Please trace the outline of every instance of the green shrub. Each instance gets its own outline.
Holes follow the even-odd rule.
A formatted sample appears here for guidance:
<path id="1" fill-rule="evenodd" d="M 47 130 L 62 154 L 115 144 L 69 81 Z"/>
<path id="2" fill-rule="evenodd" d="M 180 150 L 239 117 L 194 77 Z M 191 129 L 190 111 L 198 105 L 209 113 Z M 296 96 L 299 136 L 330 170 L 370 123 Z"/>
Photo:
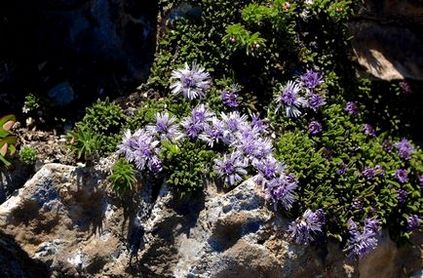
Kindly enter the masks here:
<path id="1" fill-rule="evenodd" d="M 73 153 L 75 153 L 78 159 L 82 159 L 87 162 L 91 162 L 99 157 L 102 143 L 101 140 L 101 135 L 97 134 L 90 130 L 80 129 L 75 131 L 71 131 L 68 135 L 70 139 L 70 147 Z"/>
<path id="2" fill-rule="evenodd" d="M 86 113 L 82 120 L 76 124 L 73 134 L 76 140 L 83 140 L 80 145 L 90 147 L 85 149 L 90 151 L 92 153 L 87 156 L 91 156 L 94 151 L 100 155 L 107 154 L 115 151 L 118 141 L 119 143 L 121 130 L 126 122 L 126 118 L 121 107 L 113 103 L 112 103 L 107 99 L 103 101 L 99 100 L 90 107 L 86 108 Z M 93 137 L 90 140 L 89 136 Z"/>
<path id="3" fill-rule="evenodd" d="M 126 161 L 125 159 L 121 158 L 115 164 L 112 169 L 112 172 L 109 178 L 111 185 L 112 190 L 116 192 L 119 196 L 129 192 L 133 190 L 136 184 L 137 180 L 136 175 L 136 171 L 133 165 Z"/>
<path id="4" fill-rule="evenodd" d="M 362 127 L 363 123 L 359 116 L 350 116 L 343 112 L 343 107 L 337 103 L 324 108 L 322 117 L 323 133 L 319 136 L 312 136 L 308 134 L 306 125 L 293 127 L 294 131 L 282 134 L 276 146 L 276 156 L 286 162 L 287 166 L 299 179 L 301 186 L 298 193 L 299 199 L 297 210 L 304 211 L 306 207 L 315 210 L 321 208 L 326 212 L 328 223 L 327 227 L 328 235 L 342 240 L 348 219 L 362 220 L 370 215 L 377 216 L 381 223 L 389 228 L 392 237 L 401 240 L 409 237 L 410 233 L 406 227 L 406 220 L 409 215 L 423 213 L 423 199 L 417 177 L 422 171 L 423 160 L 421 150 L 416 153 L 409 162 L 401 160 L 396 152 L 386 146 L 394 143 L 393 139 L 385 134 L 381 134 L 373 138 L 363 134 Z M 396 169 L 408 169 L 409 182 L 402 184 L 394 177 Z M 363 174 L 364 167 L 381 167 L 382 171 L 372 179 L 366 179 Z M 398 189 L 403 189 L 408 192 L 407 203 L 401 204 L 397 198 Z M 338 172 L 345 167 L 345 173 Z"/>
<path id="5" fill-rule="evenodd" d="M 24 146 L 19 152 L 19 158 L 22 163 L 26 165 L 34 165 L 36 161 L 37 157 L 37 152 L 33 147 L 29 146 Z"/>
<path id="6" fill-rule="evenodd" d="M 188 140 L 184 140 L 180 146 L 167 142 L 163 142 L 162 145 L 163 150 L 161 155 L 164 162 L 164 174 L 166 184 L 178 195 L 182 197 L 188 196 L 201 190 L 208 180 L 209 182 L 214 174 L 212 172 L 213 160 L 215 153 L 207 148 L 203 143 L 198 141 L 192 142 Z"/>

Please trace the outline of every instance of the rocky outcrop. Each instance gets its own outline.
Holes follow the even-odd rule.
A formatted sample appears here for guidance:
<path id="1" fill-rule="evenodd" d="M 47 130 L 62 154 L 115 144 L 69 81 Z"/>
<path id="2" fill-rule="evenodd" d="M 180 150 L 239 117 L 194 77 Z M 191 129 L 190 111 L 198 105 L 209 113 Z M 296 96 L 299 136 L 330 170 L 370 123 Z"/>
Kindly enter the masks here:
<path id="1" fill-rule="evenodd" d="M 48 266 L 36 261 L 32 260 L 20 247 L 11 237 L 4 234 L 0 231 L 0 277 L 13 278 L 40 278 L 49 277 L 49 271 Z"/>
<path id="2" fill-rule="evenodd" d="M 423 2 L 414 0 L 368 0 L 359 14 L 350 24 L 350 30 L 353 36 L 352 44 L 354 53 L 360 66 L 368 73 L 374 77 L 384 80 L 393 80 L 412 79 L 423 80 L 423 55 L 421 51 L 423 44 L 423 38 L 420 31 L 423 26 Z"/>
<path id="3" fill-rule="evenodd" d="M 289 221 L 268 210 L 262 190 L 253 181 L 248 181 L 226 193 L 210 183 L 205 192 L 187 199 L 178 199 L 163 185 L 156 199 L 153 188 L 148 183 L 141 186 L 139 192 L 131 198 L 126 198 L 124 204 L 110 196 L 105 189 L 105 175 L 111 164 L 104 161 L 94 169 L 87 169 L 48 163 L 13 197 L 0 206 L 0 229 L 11 238 L 34 260 L 41 262 L 53 272 L 53 276 L 114 277 L 308 277 L 311 273 L 324 277 L 408 277 L 422 269 L 421 248 L 422 242 L 416 241 L 415 246 L 398 248 L 385 233 L 377 250 L 358 263 L 345 259 L 339 244 L 330 241 L 326 247 L 302 246 L 294 244 L 287 233 Z"/>
<path id="4" fill-rule="evenodd" d="M 122 230 L 125 219 L 122 209 L 117 209 L 109 200 L 102 185 L 102 175 L 89 175 L 84 169 L 56 164 L 48 164 L 41 169 L 19 192 L 0 207 L 0 229 L 5 233 L 14 237 L 16 241 L 29 256 L 46 264 L 54 273 L 63 275 L 74 276 L 80 273 L 102 275 L 111 271 L 125 272 L 127 256 L 128 252 L 124 241 L 126 229 Z"/>

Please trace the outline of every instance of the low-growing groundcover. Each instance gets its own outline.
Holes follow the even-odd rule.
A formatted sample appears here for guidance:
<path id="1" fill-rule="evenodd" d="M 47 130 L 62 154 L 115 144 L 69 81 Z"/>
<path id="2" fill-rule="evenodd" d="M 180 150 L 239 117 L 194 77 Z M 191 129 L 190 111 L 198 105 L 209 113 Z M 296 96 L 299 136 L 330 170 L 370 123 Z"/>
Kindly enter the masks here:
<path id="1" fill-rule="evenodd" d="M 421 85 L 417 82 L 380 82 L 358 77 L 348 57 L 350 35 L 345 24 L 360 6 L 360 1 L 353 1 L 215 0 L 185 1 L 163 0 L 159 3 L 164 13 L 160 39 L 152 72 L 146 87 L 161 96 L 141 104 L 138 112 L 127 118 L 115 107 L 110 109 L 113 120 L 98 134 L 106 152 L 116 147 L 116 137 L 123 137 L 117 151 L 136 167 L 144 179 L 153 179 L 165 181 L 177 194 L 188 198 L 203 188 L 210 181 L 216 181 L 229 190 L 250 178 L 265 192 L 269 205 L 277 213 L 293 220 L 288 230 L 297 244 L 323 244 L 329 239 L 336 239 L 344 246 L 347 254 L 353 257 L 362 257 L 377 246 L 379 234 L 383 228 L 389 229 L 391 238 L 404 243 L 419 228 L 423 209 L 423 151 L 409 136 L 420 134 L 417 119 L 422 118 L 422 97 L 416 96 Z M 81 131 L 89 128 L 88 119 L 96 129 L 102 126 L 87 116 L 78 127 Z M 130 179 L 120 176 L 119 183 L 123 182 Z M 132 188 L 120 183 L 118 188 Z"/>

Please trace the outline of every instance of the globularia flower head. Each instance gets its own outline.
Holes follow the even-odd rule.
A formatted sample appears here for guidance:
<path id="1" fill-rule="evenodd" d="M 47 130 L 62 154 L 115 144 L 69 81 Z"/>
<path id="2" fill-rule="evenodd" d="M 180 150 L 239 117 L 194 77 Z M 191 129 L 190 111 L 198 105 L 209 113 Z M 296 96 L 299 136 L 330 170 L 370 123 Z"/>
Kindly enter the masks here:
<path id="1" fill-rule="evenodd" d="M 239 106 L 238 100 L 238 96 L 237 92 L 240 90 L 239 86 L 235 85 L 231 87 L 233 88 L 223 90 L 221 93 L 221 98 L 224 105 L 230 108 L 235 108 Z"/>
<path id="2" fill-rule="evenodd" d="M 315 240 L 315 235 L 322 232 L 322 228 L 325 223 L 325 217 L 324 213 L 322 209 L 317 210 L 314 212 L 309 209 L 307 209 L 302 216 L 298 218 L 290 224 L 288 231 L 290 232 L 292 237 L 295 239 L 296 243 L 300 244 L 307 245 Z"/>
<path id="3" fill-rule="evenodd" d="M 265 120 L 261 119 L 258 113 L 256 113 L 251 115 L 251 122 L 252 128 L 256 130 L 260 133 L 266 133 L 267 131 L 268 125 L 267 125 Z"/>
<path id="4" fill-rule="evenodd" d="M 222 121 L 221 121 L 215 117 L 214 117 L 210 125 L 206 125 L 202 134 L 199 135 L 199 138 L 204 141 L 211 147 L 216 143 L 222 141 L 223 137 L 224 137 L 225 127 Z"/>
<path id="5" fill-rule="evenodd" d="M 280 204 L 286 209 L 290 209 L 295 201 L 295 195 L 294 190 L 298 187 L 298 183 L 294 176 L 290 174 L 288 175 L 283 174 L 268 181 L 265 187 L 266 199 L 272 203 L 275 210 L 277 209 L 277 205 Z"/>
<path id="6" fill-rule="evenodd" d="M 397 192 L 397 199 L 400 204 L 404 204 L 407 200 L 408 196 L 409 195 L 407 191 L 403 189 L 398 189 Z"/>
<path id="7" fill-rule="evenodd" d="M 182 120 L 181 124 L 185 130 L 187 136 L 193 139 L 197 138 L 204 130 L 208 128 L 209 124 L 214 118 L 214 113 L 210 111 L 205 105 L 202 104 L 195 107 L 192 111 L 190 117 L 187 117 Z"/>
<path id="8" fill-rule="evenodd" d="M 376 172 L 375 168 L 369 167 L 366 166 L 362 172 L 362 175 L 368 180 L 372 180 L 376 176 Z"/>
<path id="9" fill-rule="evenodd" d="M 283 174 L 284 167 L 283 163 L 280 162 L 273 157 L 273 156 L 270 155 L 265 158 L 254 162 L 253 165 L 258 172 L 261 177 L 266 179 L 269 180 L 275 178 L 279 175 Z"/>
<path id="10" fill-rule="evenodd" d="M 402 140 L 394 144 L 394 145 L 397 150 L 400 157 L 405 160 L 409 160 L 411 159 L 411 155 L 414 153 L 415 149 L 407 139 L 403 138 Z"/>
<path id="11" fill-rule="evenodd" d="M 191 100 L 204 97 L 206 92 L 209 88 L 211 84 L 211 81 L 209 73 L 205 72 L 205 69 L 200 67 L 194 63 L 191 68 L 185 63 L 185 68 L 181 69 L 174 70 L 172 73 L 171 78 L 173 82 L 171 86 L 172 92 L 175 95 L 181 94 L 187 99 Z"/>
<path id="12" fill-rule="evenodd" d="M 212 120 L 215 115 L 212 111 L 210 111 L 208 107 L 203 104 L 201 104 L 197 106 L 192 110 L 191 116 L 194 121 L 203 123 L 212 121 Z"/>
<path id="13" fill-rule="evenodd" d="M 152 134 L 158 134 L 160 138 L 160 139 L 164 140 L 166 139 L 172 141 L 178 140 L 178 139 L 182 137 L 182 135 L 176 122 L 176 118 L 172 116 L 171 116 L 166 112 L 164 113 L 157 113 L 156 116 L 156 121 L 154 125 L 149 125 L 145 128 Z"/>
<path id="14" fill-rule="evenodd" d="M 239 112 L 235 111 L 236 112 L 231 112 L 228 114 L 222 113 L 221 115 L 222 121 L 225 125 L 227 130 L 230 132 L 235 132 L 243 130 L 247 125 L 247 116 L 245 115 L 241 115 Z"/>
<path id="15" fill-rule="evenodd" d="M 294 81 L 288 81 L 288 82 L 283 89 L 282 94 L 276 97 L 276 101 L 277 105 L 276 110 L 277 112 L 282 106 L 285 110 L 285 112 L 288 117 L 297 117 L 301 115 L 299 108 L 304 107 L 308 104 L 304 97 L 301 97 L 299 93 L 301 89 L 300 84 Z"/>
<path id="16" fill-rule="evenodd" d="M 303 86 L 307 88 L 312 90 L 319 86 L 324 82 L 322 74 L 318 72 L 311 70 L 307 70 L 304 74 L 300 76 L 301 84 L 302 82 Z"/>
<path id="17" fill-rule="evenodd" d="M 346 249 L 351 256 L 355 256 L 360 258 L 364 256 L 374 249 L 375 249 L 378 243 L 378 236 L 380 227 L 378 219 L 371 218 L 367 218 L 364 223 L 364 228 L 360 232 L 356 223 L 351 219 L 348 220 L 348 228 L 350 237 L 347 243 Z"/>
<path id="18" fill-rule="evenodd" d="M 307 97 L 307 106 L 313 110 L 316 111 L 321 107 L 325 105 L 326 103 L 326 101 L 324 97 L 316 93 L 310 93 Z"/>
<path id="19" fill-rule="evenodd" d="M 376 136 L 376 132 L 374 128 L 369 124 L 364 124 L 362 128 L 363 133 L 366 135 L 371 136 L 369 137 L 374 137 Z"/>
<path id="20" fill-rule="evenodd" d="M 351 102 L 347 102 L 345 109 L 346 112 L 352 115 L 355 115 L 359 113 L 359 111 L 358 106 L 356 102 L 350 101 Z"/>
<path id="21" fill-rule="evenodd" d="M 396 169 L 395 175 L 396 179 L 401 183 L 407 183 L 408 181 L 408 173 L 406 169 L 398 169 L 397 171 Z"/>
<path id="22" fill-rule="evenodd" d="M 237 93 L 229 91 L 223 91 L 222 94 L 221 98 L 224 105 L 231 108 L 235 108 L 239 106 Z"/>
<path id="23" fill-rule="evenodd" d="M 317 121 L 313 121 L 309 123 L 308 129 L 311 135 L 315 135 L 319 134 L 322 130 L 322 125 Z"/>
<path id="24" fill-rule="evenodd" d="M 153 137 L 149 132 L 144 129 L 139 129 L 133 134 L 128 130 L 125 134 L 122 143 L 118 147 L 118 153 L 125 155 L 126 159 L 130 162 L 134 162 L 137 168 L 142 171 L 148 169 L 154 173 L 159 173 L 162 169 L 162 165 L 160 160 L 158 156 L 159 151 L 158 146 L 160 142 Z"/>
<path id="25" fill-rule="evenodd" d="M 215 164 L 214 169 L 216 173 L 217 173 L 219 177 L 224 178 L 225 184 L 232 186 L 236 185 L 243 180 L 243 177 L 247 175 L 247 171 L 248 163 L 246 159 L 240 153 L 234 152 L 230 156 L 224 155 L 222 159 L 215 159 Z"/>
<path id="26" fill-rule="evenodd" d="M 342 175 L 346 174 L 347 170 L 348 172 L 348 168 L 347 164 L 343 163 L 345 162 L 341 162 L 336 166 L 338 166 L 337 173 L 338 175 Z"/>
<path id="27" fill-rule="evenodd" d="M 421 186 L 423 186 L 423 174 L 421 174 L 418 176 L 419 184 Z"/>
<path id="28" fill-rule="evenodd" d="M 407 230 L 409 231 L 413 231 L 417 230 L 420 224 L 420 220 L 418 216 L 414 214 L 409 217 L 408 216 L 407 223 Z"/>

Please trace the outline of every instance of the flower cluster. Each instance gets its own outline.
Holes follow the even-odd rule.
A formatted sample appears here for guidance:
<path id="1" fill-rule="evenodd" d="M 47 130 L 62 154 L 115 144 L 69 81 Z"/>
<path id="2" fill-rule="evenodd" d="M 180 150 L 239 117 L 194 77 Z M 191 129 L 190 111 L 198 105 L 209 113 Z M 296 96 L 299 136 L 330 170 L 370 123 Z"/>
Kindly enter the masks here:
<path id="1" fill-rule="evenodd" d="M 294 118 L 299 117 L 303 113 L 302 110 L 307 108 L 316 111 L 321 107 L 325 105 L 326 101 L 325 97 L 318 93 L 317 90 L 324 82 L 323 78 L 321 73 L 311 70 L 307 70 L 304 74 L 300 76 L 298 80 L 290 81 L 283 87 L 281 92 L 275 97 L 276 107 L 276 113 L 282 108 L 287 116 Z"/>
<path id="2" fill-rule="evenodd" d="M 306 245 L 310 243 L 315 240 L 315 235 L 322 232 L 322 228 L 325 223 L 325 215 L 322 209 L 317 210 L 314 212 L 308 209 L 307 209 L 302 216 L 298 218 L 293 222 L 289 225 L 289 231 L 297 243 Z"/>
<path id="3" fill-rule="evenodd" d="M 384 175 L 384 171 L 382 167 L 380 165 L 376 165 L 374 168 L 366 166 L 362 172 L 362 175 L 368 180 L 372 180 L 377 176 L 382 176 Z"/>
<path id="4" fill-rule="evenodd" d="M 407 227 L 408 231 L 413 231 L 417 230 L 420 224 L 420 220 L 419 216 L 414 214 L 414 215 L 409 216 L 407 220 Z"/>
<path id="5" fill-rule="evenodd" d="M 204 98 L 206 91 L 211 87 L 211 81 L 209 73 L 203 68 L 194 63 L 190 68 L 186 63 L 185 68 L 172 71 L 171 79 L 175 82 L 171 84 L 172 93 L 175 95 L 182 94 L 186 99 L 192 100 L 198 98 Z"/>
<path id="6" fill-rule="evenodd" d="M 361 232 L 356 223 L 351 219 L 348 220 L 348 229 L 350 237 L 347 243 L 346 249 L 350 256 L 362 257 L 369 253 L 371 250 L 375 249 L 378 243 L 378 238 L 380 227 L 379 221 L 374 218 L 367 218 L 364 222 L 364 226 Z"/>
<path id="7" fill-rule="evenodd" d="M 118 153 L 123 154 L 128 161 L 134 163 L 139 170 L 143 170 L 147 169 L 155 174 L 159 173 L 162 169 L 162 163 L 158 156 L 160 151 L 158 147 L 160 142 L 155 136 L 145 129 L 141 129 L 132 134 L 130 130 L 126 132 L 124 136 L 123 141 L 118 147 Z"/>
<path id="8" fill-rule="evenodd" d="M 403 184 L 408 182 L 408 173 L 406 169 L 398 169 L 397 171 L 396 169 L 395 176 L 399 182 Z"/>
<path id="9" fill-rule="evenodd" d="M 239 98 L 238 93 L 240 89 L 241 88 L 237 85 L 235 85 L 231 87 L 231 88 L 223 90 L 221 93 L 221 99 L 224 105 L 230 108 L 237 108 L 239 105 Z"/>
<path id="10" fill-rule="evenodd" d="M 394 146 L 397 150 L 398 154 L 402 159 L 406 160 L 410 160 L 411 158 L 411 156 L 414 152 L 415 151 L 413 146 L 411 144 L 407 139 L 403 138 L 402 140 L 394 144 Z"/>
<path id="11" fill-rule="evenodd" d="M 359 112 L 358 104 L 356 102 L 350 101 L 349 103 L 348 101 L 345 107 L 345 110 L 348 114 L 353 115 L 357 115 Z"/>

